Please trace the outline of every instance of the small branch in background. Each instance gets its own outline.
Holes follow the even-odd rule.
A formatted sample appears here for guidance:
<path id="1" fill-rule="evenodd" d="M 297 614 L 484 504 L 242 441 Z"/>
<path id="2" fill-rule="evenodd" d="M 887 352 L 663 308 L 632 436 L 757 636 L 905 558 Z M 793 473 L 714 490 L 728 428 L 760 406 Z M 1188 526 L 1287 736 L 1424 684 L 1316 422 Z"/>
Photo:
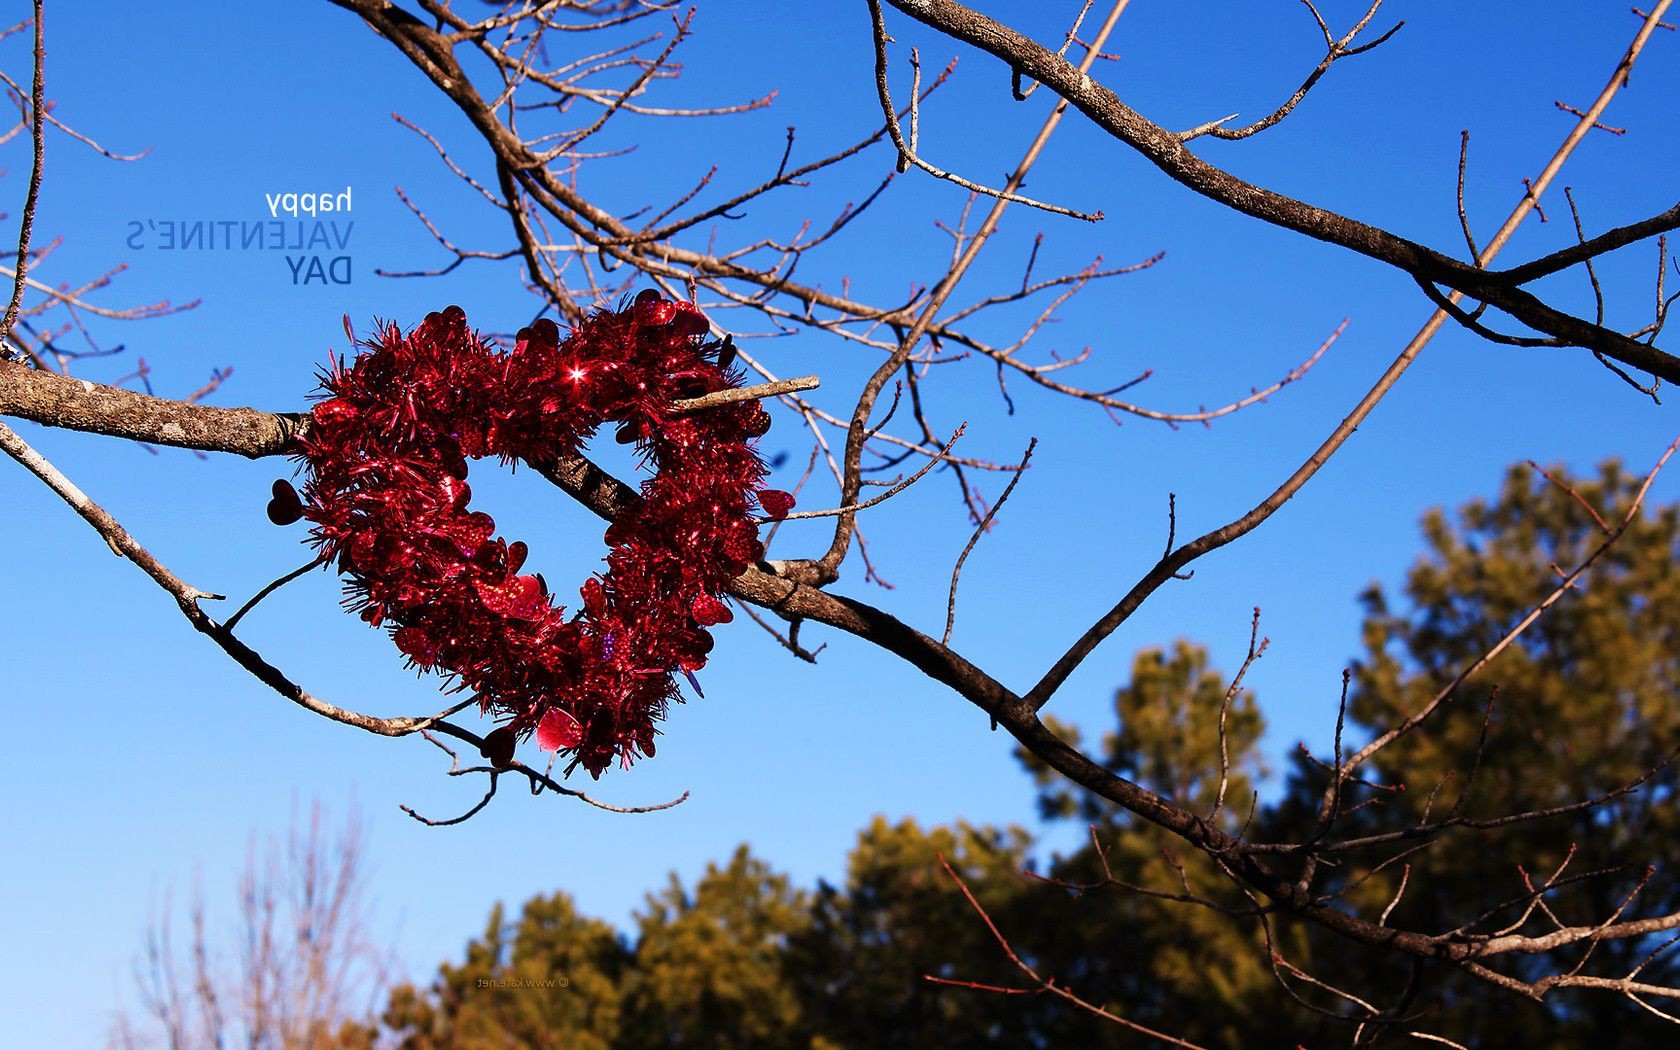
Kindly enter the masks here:
<path id="1" fill-rule="evenodd" d="M 1403 19 L 1374 40 L 1354 47 L 1353 40 L 1368 27 L 1384 0 L 1375 0 L 1356 24 L 1339 39 L 1333 38 L 1328 25 L 1310 0 L 1303 0 L 1322 34 L 1326 48 L 1326 55 L 1292 95 L 1272 113 L 1240 129 L 1227 129 L 1223 125 L 1236 118 L 1236 113 L 1175 134 L 1179 142 L 1187 142 L 1204 135 L 1231 141 L 1243 139 L 1274 126 L 1289 116 L 1318 82 L 1337 61 L 1374 50 L 1392 38 L 1405 24 Z"/>
<path id="2" fill-rule="evenodd" d="M 1538 194 L 1530 178 L 1524 176 L 1522 180 L 1527 198 L 1531 204 L 1540 222 L 1545 223 L 1549 221 L 1540 204 Z"/>
<path id="3" fill-rule="evenodd" d="M 949 644 L 954 625 L 956 597 L 961 572 L 968 556 L 974 548 L 982 535 L 988 531 L 995 516 L 1007 500 L 1028 467 L 1037 444 L 1037 438 L 1032 438 L 1019 464 L 1013 469 L 1013 475 L 997 501 L 988 510 L 973 532 L 958 558 L 952 572 L 948 593 L 947 614 L 941 645 Z"/>
<path id="4" fill-rule="evenodd" d="M 371 912 L 365 896 L 367 873 L 366 839 L 358 812 L 352 806 L 338 835 L 327 835 L 323 807 L 316 802 L 305 821 L 294 806 L 288 836 L 251 843 L 237 886 L 238 913 L 233 938 L 225 943 L 212 931 L 201 887 L 195 881 L 189 913 L 190 940 L 184 965 L 173 944 L 175 926 L 168 898 L 146 931 L 144 956 L 133 967 L 146 1019 L 120 1015 L 115 1024 L 113 1045 L 128 1050 L 155 1045 L 147 1029 L 160 1029 L 168 1046 L 326 1046 L 344 1024 L 363 1020 L 366 1010 L 385 996 L 395 964 L 392 951 L 373 942 Z"/>
<path id="5" fill-rule="evenodd" d="M 1469 130 L 1461 131 L 1461 145 L 1457 173 L 1457 210 L 1461 228 L 1469 251 L 1470 258 L 1476 259 L 1479 254 L 1466 210 L 1464 193 L 1468 146 L 1470 135 Z"/>
<path id="6" fill-rule="evenodd" d="M 1625 135 L 1626 129 L 1606 125 L 1601 122 L 1596 121 L 1592 124 L 1595 129 L 1602 130 L 1618 136 Z M 1553 103 L 1558 109 L 1579 117 L 1586 116 L 1581 110 L 1557 100 Z"/>
<path id="7" fill-rule="evenodd" d="M 1603 542 L 1585 558 L 1544 598 L 1487 650 L 1465 665 L 1453 679 L 1439 690 L 1429 702 L 1388 731 L 1379 735 L 1349 756 L 1344 764 L 1339 761 L 1335 777 L 1325 794 L 1325 806 L 1330 806 L 1331 800 L 1347 779 L 1374 755 L 1402 737 L 1412 732 L 1454 696 L 1461 685 L 1486 666 L 1537 621 L 1583 577 L 1604 554 L 1608 552 L 1638 518 L 1646 494 L 1662 469 L 1680 447 L 1679 436 L 1664 451 L 1642 481 L 1631 504 L 1617 525 L 1606 534 Z"/>
<path id="8" fill-rule="evenodd" d="M 976 913 L 1010 963 L 1027 978 L 1030 986 L 1014 988 L 924 974 L 924 980 L 935 984 L 1008 995 L 1049 993 L 1078 1008 L 1134 1032 L 1186 1050 L 1205 1050 L 1199 1045 L 1130 1020 L 1085 1000 L 1053 978 L 1042 976 L 1029 964 L 1021 958 L 961 877 L 941 853 L 937 859 L 969 905 Z"/>
<path id="9" fill-rule="evenodd" d="M 4 347 L 17 321 L 22 304 L 30 258 L 31 240 L 44 169 L 44 129 L 45 109 L 44 86 L 44 33 L 43 0 L 34 0 L 33 41 L 34 73 L 29 97 L 31 137 L 33 154 L 31 171 L 21 219 L 12 295 L 0 325 L 0 348 Z"/>
<path id="10" fill-rule="evenodd" d="M 276 579 L 263 587 L 224 622 L 223 627 L 231 632 L 243 617 L 265 598 L 282 586 L 299 578 L 323 563 L 317 556 L 298 568 Z"/>
<path id="11" fill-rule="evenodd" d="M 1250 638 L 1246 657 L 1221 700 L 1218 723 L 1219 760 L 1219 779 L 1214 805 L 1207 819 L 1211 823 L 1217 819 L 1224 806 L 1229 783 L 1230 760 L 1228 730 L 1228 720 L 1232 704 L 1240 690 L 1242 681 L 1253 664 L 1263 656 L 1270 643 L 1270 638 L 1259 638 L 1258 633 L 1261 611 L 1257 605 L 1253 610 Z"/>
<path id="12" fill-rule="evenodd" d="M 879 504 L 906 490 L 937 466 L 948 461 L 946 455 L 966 431 L 966 424 L 958 426 L 944 446 L 910 477 L 892 482 L 886 491 L 869 499 L 842 507 L 822 510 L 789 512 L 777 521 L 831 517 L 853 513 Z M 869 484 L 889 484 L 886 482 L 872 482 Z"/>
<path id="13" fill-rule="evenodd" d="M 815 389 L 820 386 L 820 379 L 815 376 L 802 376 L 794 378 L 750 386 L 720 390 L 698 397 L 679 400 L 672 403 L 673 411 L 680 414 L 704 410 L 719 405 L 749 400 L 761 400 L 801 391 Z"/>
<path id="14" fill-rule="evenodd" d="M 1642 21 L 1650 20 L 1650 16 L 1647 12 L 1635 6 L 1630 9 L 1633 14 Z M 1676 30 L 1676 25 L 1658 20 L 1656 24 L 1656 28 L 1672 31 Z"/>
<path id="15" fill-rule="evenodd" d="M 891 95 L 887 69 L 888 63 L 886 48 L 888 40 L 880 0 L 868 0 L 873 20 L 876 63 L 876 82 L 878 94 L 891 138 L 898 151 L 898 170 L 901 174 L 912 165 L 939 179 L 951 182 L 972 192 L 1004 202 L 1015 203 L 1089 222 L 1098 222 L 1104 218 L 1101 212 L 1087 213 L 1025 197 L 1008 188 L 998 189 L 985 186 L 930 164 L 917 153 L 916 145 L 919 123 L 919 109 L 917 98 L 920 87 L 920 70 L 919 57 L 913 48 L 911 61 L 914 75 L 910 107 L 911 139 L 906 141 Z"/>

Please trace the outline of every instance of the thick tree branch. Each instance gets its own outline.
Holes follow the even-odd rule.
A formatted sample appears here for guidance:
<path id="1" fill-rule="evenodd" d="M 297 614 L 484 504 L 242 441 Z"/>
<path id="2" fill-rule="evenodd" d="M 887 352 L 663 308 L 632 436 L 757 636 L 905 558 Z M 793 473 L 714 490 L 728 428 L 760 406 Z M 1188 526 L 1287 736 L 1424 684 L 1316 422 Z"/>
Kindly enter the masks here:
<path id="1" fill-rule="evenodd" d="M 786 275 L 729 261 L 710 254 L 680 248 L 667 242 L 647 243 L 648 233 L 633 228 L 589 200 L 529 149 L 519 136 L 498 119 L 493 108 L 475 89 L 454 55 L 452 42 L 412 14 L 383 0 L 330 0 L 361 18 L 376 32 L 391 42 L 458 106 L 516 181 L 573 233 L 608 257 L 631 263 L 644 272 L 682 280 L 694 275 L 737 280 L 772 290 L 813 306 L 837 310 L 852 316 L 910 321 L 905 307 L 885 311 L 788 280 Z"/>
<path id="2" fill-rule="evenodd" d="M 1103 619 L 1089 629 L 1026 696 L 1015 693 L 946 644 L 867 604 L 820 589 L 835 576 L 852 522 L 847 510 L 827 562 L 762 562 L 732 582 L 731 594 L 799 623 L 809 619 L 846 632 L 895 655 L 968 700 L 1052 769 L 1098 796 L 1165 829 L 1200 851 L 1255 895 L 1352 940 L 1467 966 L 1500 952 L 1547 951 L 1566 943 L 1669 929 L 1677 920 L 1667 917 L 1567 929 L 1549 937 L 1476 938 L 1401 930 L 1362 917 L 1315 893 L 1311 876 L 1280 871 L 1293 858 L 1268 855 L 1169 798 L 1114 773 L 1062 739 L 1038 718 L 1038 709 L 1088 653 L 1152 593 L 1192 560 L 1250 531 L 1288 500 L 1342 445 L 1435 333 L 1445 315 L 1437 313 L 1337 429 L 1288 480 L 1245 516 L 1169 553 Z M 889 0 L 896 8 L 1004 59 L 1015 74 L 1047 84 L 1064 98 L 1006 185 L 1013 194 L 1068 102 L 1193 190 L 1251 216 L 1363 254 L 1455 291 L 1449 301 L 1469 294 L 1538 329 L 1654 374 L 1680 380 L 1680 360 L 1593 323 L 1555 310 L 1516 286 L 1680 224 L 1680 207 L 1501 274 L 1482 269 L 1526 210 L 1525 203 L 1472 266 L 1393 234 L 1244 182 L 1190 154 L 1183 140 L 1134 113 L 1088 75 L 1101 35 L 1080 67 L 950 0 Z M 541 218 L 527 203 L 543 209 L 604 260 L 623 261 L 659 279 L 736 280 L 807 305 L 833 308 L 856 320 L 885 322 L 897 339 L 868 342 L 891 353 L 861 398 L 849 426 L 842 507 L 855 508 L 861 455 L 877 395 L 925 336 L 964 342 L 937 317 L 951 290 L 995 225 L 1001 201 L 975 234 L 960 234 L 952 266 L 930 292 L 884 311 L 790 282 L 791 267 L 752 268 L 722 256 L 680 249 L 659 239 L 682 226 L 638 230 L 592 203 L 496 114 L 505 98 L 487 102 L 467 80 L 453 50 L 471 37 L 445 33 L 382 0 L 336 0 L 390 41 L 456 103 L 491 147 L 534 283 L 542 281 Z M 0 365 L 0 412 L 41 423 L 161 444 L 259 457 L 291 454 L 310 417 L 173 402 L 14 365 Z M 0 425 L 0 444 L 60 492 L 119 553 L 132 558 L 175 599 L 191 623 L 259 679 L 314 713 L 388 736 L 430 729 L 479 745 L 477 735 L 434 719 L 378 719 L 334 707 L 310 696 L 198 607 L 205 595 L 176 578 L 96 506 L 51 472 L 16 436 Z M 616 520 L 640 498 L 635 490 L 580 456 L 532 466 L 603 519 Z M 1623 60 L 1603 95 L 1536 185 L 1540 190 L 1601 113 L 1670 0 L 1662 0 Z M 533 771 L 515 767 L 535 782 L 574 795 Z M 778 317 L 753 291 L 750 304 Z M 571 302 L 555 283 L 546 294 Z"/>
<path id="3" fill-rule="evenodd" d="M 309 416 L 299 413 L 270 413 L 248 408 L 225 408 L 168 400 L 121 388 L 104 385 L 14 363 L 0 362 L 0 415 L 13 416 L 46 425 L 143 441 L 151 444 L 237 454 L 253 458 L 288 453 Z"/>
<path id="4" fill-rule="evenodd" d="M 1385 230 L 1244 181 L 1192 153 L 1181 138 L 1131 109 L 1114 93 L 1055 53 L 1011 29 L 952 0 L 888 0 L 895 8 L 930 27 L 971 44 L 1004 61 L 1013 72 L 1040 82 L 1074 105 L 1107 132 L 1139 153 L 1174 180 L 1206 197 L 1255 218 L 1355 252 L 1492 305 L 1533 328 L 1670 381 L 1680 381 L 1680 359 L 1631 338 L 1547 306 L 1537 298 L 1512 286 L 1509 278 L 1493 279 L 1484 271 Z M 1614 71 L 1610 82 L 1620 86 L 1668 4 L 1660 2 Z"/>
<path id="5" fill-rule="evenodd" d="M 1415 956 L 1467 962 L 1506 950 L 1524 950 L 1527 942 L 1478 942 L 1393 929 L 1341 910 L 1266 866 L 1244 843 L 1193 812 L 1106 769 L 1056 735 L 1038 719 L 1035 707 L 952 649 L 877 608 L 785 577 L 768 564 L 748 570 L 731 585 L 731 593 L 794 621 L 811 620 L 842 630 L 897 656 L 970 701 L 1029 750 L 1069 780 L 1178 836 L 1274 903 L 1359 943 L 1391 947 Z M 136 439 L 257 457 L 286 454 L 301 417 L 168 401 L 133 392 L 89 384 L 8 364 L 0 374 L 1 392 L 14 386 L 36 392 L 44 384 L 81 428 L 97 430 L 100 413 L 74 403 L 84 397 Z M 89 503 L 90 523 L 124 555 L 132 558 L 172 595 L 191 623 L 261 681 L 308 710 L 380 735 L 402 736 L 430 728 L 478 746 L 483 738 L 447 722 L 433 719 L 381 719 L 338 707 L 311 696 L 197 606 L 204 593 L 177 579 L 105 513 Z M 611 520 L 640 498 L 634 490 L 580 456 L 534 467 L 605 520 Z M 516 771 L 567 795 L 580 795 L 521 765 Z M 236 421 L 235 432 L 217 433 L 217 422 Z M 16 441 L 14 454 L 28 460 L 28 448 Z"/>
<path id="6" fill-rule="evenodd" d="M 1667 210 L 1645 220 L 1614 229 L 1578 244 L 1522 265 L 1490 274 L 1492 279 L 1518 286 L 1598 257 L 1617 249 L 1680 227 L 1680 203 Z"/>
<path id="7" fill-rule="evenodd" d="M 1025 696 L 1034 710 L 1041 709 L 1086 657 L 1134 613 L 1157 590 L 1194 561 L 1237 540 L 1267 520 L 1297 493 L 1339 450 L 1411 366 L 1464 296 L 1460 291 L 1438 296 L 1439 309 L 1430 317 L 1358 403 L 1311 455 L 1280 485 L 1244 515 L 1175 549 L 1171 549 L 1101 618 L 1081 635 Z M 1545 165 L 1533 185 L 1539 193 L 1549 185 L 1626 80 L 1626 58 L 1587 112 L 1583 115 Z M 1535 193 L 1523 197 L 1476 258 L 1478 269 L 1486 267 L 1502 250 L 1526 216 L 1537 207 Z M 1650 30 L 1648 22 L 1640 38 Z"/>

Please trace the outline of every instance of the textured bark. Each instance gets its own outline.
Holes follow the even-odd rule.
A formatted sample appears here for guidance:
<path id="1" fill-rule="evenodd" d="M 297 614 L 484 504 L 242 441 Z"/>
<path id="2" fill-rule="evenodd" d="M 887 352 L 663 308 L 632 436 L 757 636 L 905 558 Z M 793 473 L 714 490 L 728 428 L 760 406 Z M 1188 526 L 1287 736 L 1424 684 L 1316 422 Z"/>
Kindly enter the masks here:
<path id="1" fill-rule="evenodd" d="M 0 415 L 22 418 L 47 425 L 177 447 L 238 454 L 252 458 L 287 454 L 307 423 L 307 413 L 268 413 L 250 408 L 223 408 L 169 400 L 13 363 L 0 363 Z"/>

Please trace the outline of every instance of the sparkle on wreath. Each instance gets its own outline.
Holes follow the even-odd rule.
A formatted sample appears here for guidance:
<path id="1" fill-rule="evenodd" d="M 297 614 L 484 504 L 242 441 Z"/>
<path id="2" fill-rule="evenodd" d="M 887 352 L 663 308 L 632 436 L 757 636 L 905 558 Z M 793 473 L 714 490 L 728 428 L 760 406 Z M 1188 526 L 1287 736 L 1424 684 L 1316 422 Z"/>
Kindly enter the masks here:
<path id="1" fill-rule="evenodd" d="M 741 385 L 740 373 L 720 366 L 706 319 L 696 308 L 649 290 L 624 309 L 595 313 L 564 338 L 548 319 L 520 331 L 511 353 L 491 350 L 469 328 L 459 306 L 429 315 L 409 334 L 389 324 L 348 367 L 335 361 L 300 447 L 309 472 L 302 508 L 322 557 L 346 578 L 346 604 L 371 625 L 387 627 L 413 667 L 441 672 L 506 722 L 487 737 L 485 753 L 500 766 L 509 762 L 517 740 L 532 733 L 545 750 L 563 750 L 596 777 L 611 763 L 654 754 L 655 724 L 679 695 L 673 675 L 701 669 L 713 644 L 707 628 L 733 619 L 723 597 L 728 583 L 763 555 L 752 505 L 778 520 L 793 506 L 789 493 L 760 488 L 767 469 L 750 443 L 771 425 L 763 406 L 748 399 L 679 415 L 672 403 Z M 571 616 L 552 602 L 541 576 L 520 573 L 528 548 L 497 536 L 490 516 L 468 508 L 467 460 L 496 455 L 506 462 L 551 463 L 572 455 L 606 422 L 617 423 L 619 441 L 634 443 L 654 473 L 641 487 L 641 499 L 606 530 L 607 569 L 583 583 L 580 608 Z"/>

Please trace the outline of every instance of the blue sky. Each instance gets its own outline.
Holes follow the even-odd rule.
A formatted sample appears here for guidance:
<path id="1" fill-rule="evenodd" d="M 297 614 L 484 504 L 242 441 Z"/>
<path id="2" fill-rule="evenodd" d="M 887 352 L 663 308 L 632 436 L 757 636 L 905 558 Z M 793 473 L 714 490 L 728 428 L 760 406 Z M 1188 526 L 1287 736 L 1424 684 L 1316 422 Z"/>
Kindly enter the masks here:
<path id="1" fill-rule="evenodd" d="M 870 817 L 1031 823 L 1032 787 L 980 713 L 909 668 L 844 636 L 807 628 L 807 643 L 829 643 L 816 667 L 791 660 L 744 618 L 720 632 L 701 700 L 673 712 L 657 758 L 594 785 L 600 797 L 633 805 L 693 794 L 669 813 L 621 817 L 512 789 L 465 827 L 429 830 L 397 808 L 451 816 L 478 798 L 424 742 L 380 740 L 309 716 L 271 694 L 193 633 L 169 600 L 20 469 L 0 466 L 0 521 L 14 554 L 0 561 L 8 708 L 19 734 L 0 776 L 7 798 L 0 1026 L 22 1045 L 94 1045 L 121 1001 L 151 908 L 201 875 L 213 909 L 232 919 L 232 887 L 250 837 L 284 833 L 294 804 L 361 805 L 369 832 L 377 932 L 420 981 L 480 929 L 490 905 L 566 888 L 586 911 L 620 923 L 673 869 L 687 879 L 743 841 L 802 883 L 842 877 L 845 851 Z M 342 314 L 364 332 L 376 316 L 410 323 L 453 301 L 486 331 L 515 329 L 534 312 L 512 268 L 470 265 L 435 281 L 374 276 L 446 261 L 392 192 L 400 185 L 464 245 L 504 246 L 499 218 L 445 172 L 429 145 L 391 120 L 393 110 L 440 136 L 471 171 L 487 167 L 462 118 L 388 45 L 329 4 L 184 4 L 48 6 L 48 90 L 58 116 L 114 150 L 153 152 L 123 165 L 53 135 L 37 232 L 64 238 L 38 276 L 75 283 L 126 262 L 101 304 L 203 300 L 198 309 L 143 323 L 96 322 L 95 337 L 126 355 L 81 365 L 80 376 L 113 380 L 144 356 L 159 394 L 186 394 L 218 367 L 235 369 L 215 403 L 297 410 L 330 352 L 345 350 Z M 1374 263 L 1244 220 L 1192 195 L 1073 118 L 1033 174 L 1028 193 L 1108 216 L 1096 227 L 1018 209 L 956 300 L 1011 287 L 1035 233 L 1047 235 L 1038 271 L 1167 255 L 1154 269 L 1090 289 L 1037 338 L 1032 354 L 1094 352 L 1080 380 L 1099 389 L 1153 368 L 1136 399 L 1169 410 L 1222 403 L 1283 376 L 1346 317 L 1348 332 L 1305 381 L 1210 428 L 1111 422 L 1098 411 L 1013 386 L 1017 413 L 1007 416 L 988 368 L 949 366 L 929 407 L 936 427 L 969 422 L 968 454 L 1011 461 L 1037 436 L 1035 465 L 965 567 L 954 644 L 1006 683 L 1023 689 L 1160 554 L 1168 492 L 1176 492 L 1181 538 L 1242 514 L 1317 445 L 1429 314 L 1415 287 Z M 1393 583 L 1416 554 L 1420 513 L 1494 491 L 1508 464 L 1530 458 L 1585 470 L 1609 455 L 1648 466 L 1680 425 L 1580 353 L 1491 347 L 1450 328 L 1322 475 L 1260 531 L 1161 592 L 1074 676 L 1049 710 L 1097 732 L 1136 649 L 1190 636 L 1235 670 L 1255 604 L 1273 646 L 1248 677 L 1269 719 L 1268 754 L 1328 743 L 1341 667 L 1358 652 L 1355 594 L 1372 579 Z M 1387 47 L 1337 68 L 1289 122 L 1242 144 L 1203 143 L 1201 154 L 1250 179 L 1451 251 L 1460 243 L 1452 197 L 1460 128 L 1472 131 L 1468 207 L 1485 239 L 1570 127 L 1553 102 L 1590 103 L 1637 27 L 1625 4 L 1448 5 L 1392 2 L 1408 25 Z M 725 104 L 779 90 L 774 107 L 736 118 L 629 125 L 615 144 L 639 147 L 586 173 L 586 188 L 625 210 L 676 196 L 715 163 L 719 193 L 772 171 L 791 123 L 803 158 L 868 133 L 878 118 L 864 4 L 703 5 L 678 98 Z M 22 425 L 18 430 L 190 583 L 241 598 L 305 560 L 301 529 L 277 530 L 262 515 L 268 487 L 290 464 L 211 458 Z M 1316 30 L 1298 5 L 1135 4 L 1097 73 L 1136 108 L 1171 127 L 1270 110 L 1316 61 Z M 381 714 L 419 714 L 439 707 L 435 684 L 405 673 L 389 640 L 339 611 L 337 581 L 315 573 L 270 598 L 246 623 L 247 638 L 318 696 Z M 1594 135 L 1564 173 L 1594 230 L 1671 206 L 1680 147 L 1667 131 L 1680 89 L 1676 34 L 1661 32 L 1606 121 L 1631 133 Z M 922 146 L 933 162 L 988 182 L 1015 164 L 1050 100 L 1013 104 L 997 63 L 889 14 L 899 81 L 912 43 L 931 67 L 960 55 L 956 78 L 923 112 Z M 354 190 L 349 284 L 294 286 L 281 252 L 169 252 L 127 244 L 131 221 L 267 219 L 266 193 Z M 894 590 L 867 585 L 855 561 L 838 587 L 938 634 L 949 572 L 968 535 L 953 484 L 937 474 L 864 519 L 874 561 Z M 963 194 L 911 172 L 804 277 L 890 299 L 936 277 Z M 581 578 L 601 557 L 598 523 L 541 483 L 475 466 L 477 498 L 552 581 Z M 879 148 L 748 214 L 745 228 L 782 235 L 867 193 L 893 164 Z M 779 374 L 821 374 L 820 404 L 844 415 L 868 359 L 812 334 L 751 346 Z M 1603 267 L 1613 318 L 1649 319 L 1653 246 Z M 1544 254 L 1573 239 L 1557 188 L 1504 259 Z M 28 164 L 18 139 L 5 147 L 5 235 L 13 237 Z M 1057 41 L 1076 3 L 1035 4 L 1023 31 Z M 764 447 L 792 452 L 786 483 L 808 450 L 792 417 L 780 416 Z M 1571 273 L 1549 286 L 1558 302 L 1590 311 L 1584 279 Z M 788 528 L 774 554 L 806 555 L 821 530 Z M 0 43 L 0 65 L 26 76 L 25 42 Z M 1327 3 L 1326 17 L 1346 25 L 1363 5 Z M 1680 499 L 1678 474 L 1658 481 L 1653 499 Z"/>

